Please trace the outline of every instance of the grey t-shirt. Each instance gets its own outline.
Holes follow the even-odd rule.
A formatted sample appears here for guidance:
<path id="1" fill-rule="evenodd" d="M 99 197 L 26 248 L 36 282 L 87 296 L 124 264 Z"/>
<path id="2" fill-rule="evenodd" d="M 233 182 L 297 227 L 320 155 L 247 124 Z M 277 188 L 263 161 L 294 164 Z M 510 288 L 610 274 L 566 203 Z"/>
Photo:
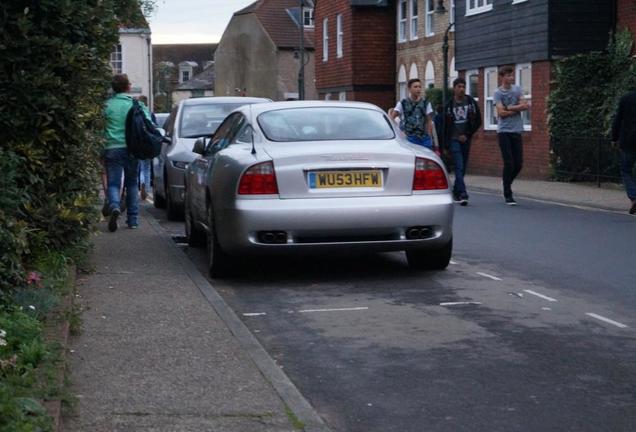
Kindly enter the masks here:
<path id="1" fill-rule="evenodd" d="M 521 88 L 516 85 L 512 85 L 510 89 L 507 90 L 500 86 L 494 93 L 494 102 L 496 106 L 500 102 L 505 106 L 509 106 L 518 104 L 520 99 L 523 95 Z M 497 131 L 507 133 L 519 133 L 523 132 L 523 120 L 520 112 L 506 118 L 499 117 Z"/>

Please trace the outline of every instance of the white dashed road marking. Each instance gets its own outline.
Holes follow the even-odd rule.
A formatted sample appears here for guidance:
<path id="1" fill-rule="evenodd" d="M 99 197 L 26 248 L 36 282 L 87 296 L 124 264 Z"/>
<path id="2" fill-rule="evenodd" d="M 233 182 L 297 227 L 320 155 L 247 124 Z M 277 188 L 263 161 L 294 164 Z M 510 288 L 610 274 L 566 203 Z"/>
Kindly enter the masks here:
<path id="1" fill-rule="evenodd" d="M 297 312 L 301 313 L 305 313 L 326 312 L 347 311 L 353 311 L 366 310 L 370 309 L 367 307 L 354 307 L 350 308 L 344 308 L 322 309 L 312 309 L 300 310 Z"/>
<path id="2" fill-rule="evenodd" d="M 503 280 L 495 276 L 490 275 L 486 273 L 481 272 L 477 272 L 477 274 L 484 277 L 489 278 L 496 281 L 500 281 Z"/>
<path id="3" fill-rule="evenodd" d="M 586 313 L 586 315 L 599 320 L 618 327 L 621 328 L 627 328 L 628 326 L 619 322 L 610 319 L 594 313 Z"/>
<path id="4" fill-rule="evenodd" d="M 524 291 L 530 294 L 551 302 L 557 302 L 557 300 L 553 298 L 547 296 L 531 290 L 525 289 L 524 290 Z"/>
<path id="5" fill-rule="evenodd" d="M 440 303 L 440 306 L 448 306 L 467 305 L 481 305 L 481 302 L 467 301 L 463 302 L 446 302 Z"/>
<path id="6" fill-rule="evenodd" d="M 255 316 L 262 316 L 267 314 L 265 313 L 243 313 L 243 316 L 248 316 L 246 317 Z"/>

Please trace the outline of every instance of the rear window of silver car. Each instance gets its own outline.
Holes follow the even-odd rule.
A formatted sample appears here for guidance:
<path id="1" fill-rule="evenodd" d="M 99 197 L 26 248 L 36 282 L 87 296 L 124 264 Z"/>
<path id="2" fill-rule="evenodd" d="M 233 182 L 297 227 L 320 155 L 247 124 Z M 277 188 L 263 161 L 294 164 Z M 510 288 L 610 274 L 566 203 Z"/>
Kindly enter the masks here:
<path id="1" fill-rule="evenodd" d="M 330 106 L 325 107 L 290 108 L 265 112 L 258 116 L 258 123 L 268 140 L 279 142 L 349 140 L 387 140 L 395 138 L 394 132 L 384 114 L 370 109 Z"/>
<path id="2" fill-rule="evenodd" d="M 235 109 L 243 105 L 242 103 L 236 104 L 227 103 L 221 104 L 215 104 L 185 105 L 182 112 L 179 131 L 179 137 L 194 138 L 213 134 L 224 119 L 230 113 Z"/>

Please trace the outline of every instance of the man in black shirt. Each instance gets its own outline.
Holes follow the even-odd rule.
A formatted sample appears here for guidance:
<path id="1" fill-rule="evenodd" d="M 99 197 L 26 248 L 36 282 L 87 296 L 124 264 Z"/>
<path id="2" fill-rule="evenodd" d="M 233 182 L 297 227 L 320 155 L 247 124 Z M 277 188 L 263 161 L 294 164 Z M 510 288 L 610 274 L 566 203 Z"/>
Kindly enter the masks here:
<path id="1" fill-rule="evenodd" d="M 480 128 L 482 122 L 480 110 L 476 102 L 470 95 L 466 95 L 466 81 L 461 77 L 454 80 L 453 85 L 453 96 L 445 108 L 446 133 L 445 142 L 448 143 L 454 161 L 455 169 L 455 181 L 453 189 L 453 197 L 455 202 L 459 202 L 463 206 L 468 205 L 468 196 L 464 181 L 469 155 L 472 135 Z"/>
<path id="2" fill-rule="evenodd" d="M 632 174 L 636 161 L 636 91 L 632 91 L 621 98 L 619 103 L 617 112 L 612 127 L 612 141 L 619 144 L 621 157 L 620 164 L 620 168 L 626 192 L 628 197 L 631 201 L 631 205 L 629 209 L 629 214 L 636 214 L 636 183 Z"/>

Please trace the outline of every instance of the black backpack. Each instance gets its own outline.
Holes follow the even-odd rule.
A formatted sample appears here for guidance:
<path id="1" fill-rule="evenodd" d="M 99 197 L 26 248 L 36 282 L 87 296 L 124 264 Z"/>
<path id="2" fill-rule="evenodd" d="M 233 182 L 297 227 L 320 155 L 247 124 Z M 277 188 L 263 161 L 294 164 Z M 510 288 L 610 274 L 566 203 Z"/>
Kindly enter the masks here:
<path id="1" fill-rule="evenodd" d="M 158 130 L 151 120 L 147 119 L 141 106 L 137 100 L 133 99 L 133 105 L 129 111 L 126 118 L 125 131 L 126 143 L 129 154 L 140 160 L 151 159 L 159 155 L 161 151 L 161 146 L 164 138 Z"/>

